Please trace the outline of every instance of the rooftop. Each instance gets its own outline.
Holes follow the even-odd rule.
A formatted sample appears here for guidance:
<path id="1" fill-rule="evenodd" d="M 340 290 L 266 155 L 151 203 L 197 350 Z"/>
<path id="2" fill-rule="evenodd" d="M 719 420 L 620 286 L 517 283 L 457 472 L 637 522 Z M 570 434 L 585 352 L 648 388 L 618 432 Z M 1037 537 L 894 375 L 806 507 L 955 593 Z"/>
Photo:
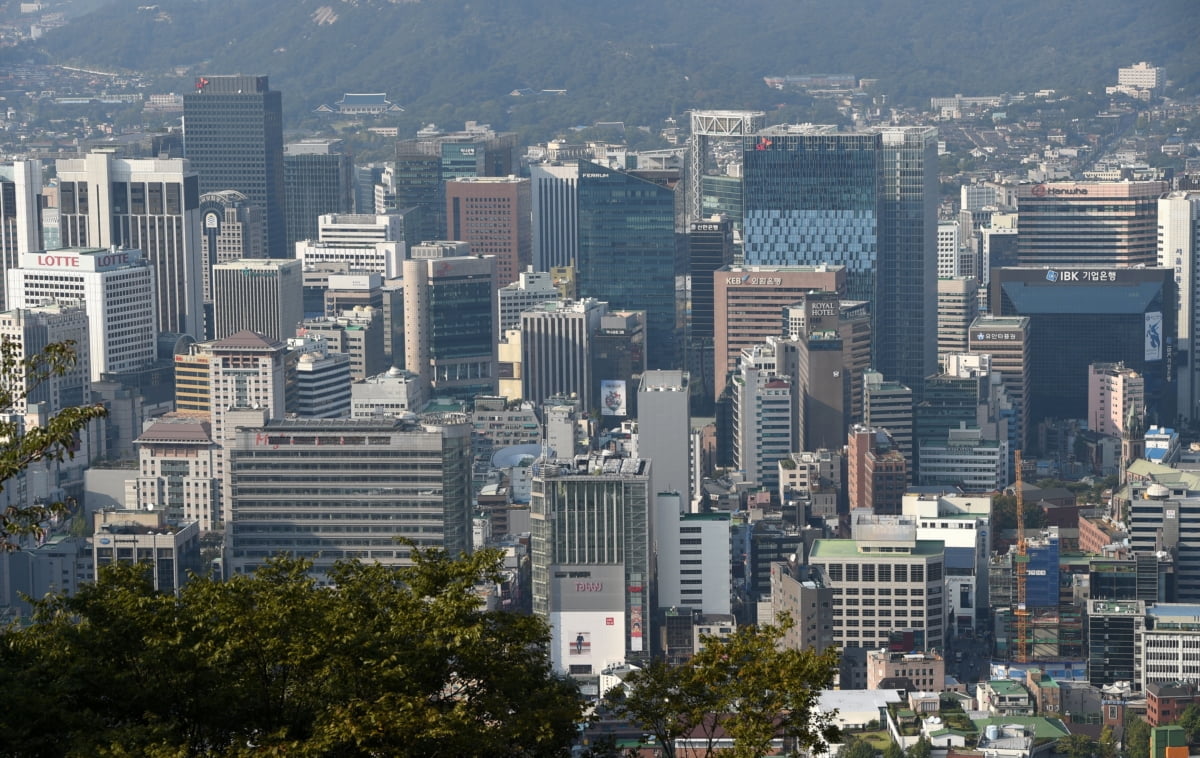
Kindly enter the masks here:
<path id="1" fill-rule="evenodd" d="M 928 557 L 944 554 L 944 542 L 939 540 L 916 540 L 911 552 L 860 552 L 859 541 L 851 539 L 833 539 L 831 540 L 818 540 L 813 543 L 810 553 L 810 560 L 837 558 L 847 558 L 893 560 L 905 557 Z"/>

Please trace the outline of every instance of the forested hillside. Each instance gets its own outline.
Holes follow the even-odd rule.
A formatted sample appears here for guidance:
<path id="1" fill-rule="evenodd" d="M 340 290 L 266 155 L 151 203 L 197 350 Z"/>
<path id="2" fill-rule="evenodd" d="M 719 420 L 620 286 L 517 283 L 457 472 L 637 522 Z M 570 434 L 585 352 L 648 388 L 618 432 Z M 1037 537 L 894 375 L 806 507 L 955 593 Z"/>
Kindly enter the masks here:
<path id="1" fill-rule="evenodd" d="M 1117 67 L 1145 59 L 1167 67 L 1169 78 L 1192 93 L 1200 82 L 1200 57 L 1195 51 L 1200 19 L 1192 0 L 802 0 L 760 0 L 756 2 L 528 0 L 485 2 L 463 0 L 187 0 L 117 0 L 43 37 L 39 50 L 52 60 L 149 72 L 180 71 L 180 88 L 198 73 L 269 73 L 274 87 L 284 91 L 289 121 L 349 91 L 386 91 L 414 123 L 475 118 L 508 127 L 550 119 L 560 123 L 587 123 L 601 118 L 648 124 L 691 107 L 772 107 L 782 96 L 762 83 L 763 75 L 841 72 L 875 78 L 893 102 L 917 102 L 932 95 L 977 94 L 1044 88 L 1095 88 L 1114 81 Z M 507 93 L 518 88 L 568 90 L 560 97 L 514 98 Z"/>

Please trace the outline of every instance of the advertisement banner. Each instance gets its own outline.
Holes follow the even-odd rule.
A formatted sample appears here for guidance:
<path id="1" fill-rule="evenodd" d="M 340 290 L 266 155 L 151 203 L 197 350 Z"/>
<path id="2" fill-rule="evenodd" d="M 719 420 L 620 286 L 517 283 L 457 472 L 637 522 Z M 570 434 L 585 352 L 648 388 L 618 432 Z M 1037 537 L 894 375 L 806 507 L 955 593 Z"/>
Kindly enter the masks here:
<path id="1" fill-rule="evenodd" d="M 1146 312 L 1145 317 L 1145 332 L 1144 357 L 1146 361 L 1157 361 L 1163 359 L 1163 342 L 1164 336 L 1162 332 L 1163 316 L 1161 312 Z"/>
<path id="2" fill-rule="evenodd" d="M 601 413 L 605 416 L 627 416 L 626 397 L 626 382 L 622 380 L 602 380 L 600 385 L 601 403 Z"/>
<path id="3" fill-rule="evenodd" d="M 630 650 L 633 652 L 641 652 L 643 649 L 643 630 L 642 607 L 639 603 L 630 606 Z"/>

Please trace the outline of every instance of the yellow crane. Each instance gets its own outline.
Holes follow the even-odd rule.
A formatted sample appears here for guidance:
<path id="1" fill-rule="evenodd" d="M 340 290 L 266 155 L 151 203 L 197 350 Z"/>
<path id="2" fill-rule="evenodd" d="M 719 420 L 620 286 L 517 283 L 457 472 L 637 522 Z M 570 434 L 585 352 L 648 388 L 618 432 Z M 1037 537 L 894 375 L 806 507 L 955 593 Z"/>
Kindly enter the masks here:
<path id="1" fill-rule="evenodd" d="M 1017 534 L 1017 549 L 1014 559 L 1016 578 L 1016 606 L 1015 661 L 1019 663 L 1027 663 L 1029 658 L 1029 613 L 1027 605 L 1027 572 L 1028 556 L 1025 529 L 1022 465 L 1021 450 L 1014 453 L 1014 461 L 1016 470 L 1015 487 Z"/>

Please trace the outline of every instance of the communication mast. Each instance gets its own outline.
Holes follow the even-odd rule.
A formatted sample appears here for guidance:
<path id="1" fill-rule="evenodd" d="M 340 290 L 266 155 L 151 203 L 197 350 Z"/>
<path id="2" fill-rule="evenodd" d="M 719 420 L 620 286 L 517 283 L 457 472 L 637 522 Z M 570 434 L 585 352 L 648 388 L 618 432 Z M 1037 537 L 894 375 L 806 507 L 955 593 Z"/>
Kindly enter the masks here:
<path id="1" fill-rule="evenodd" d="M 1019 663 L 1028 663 L 1029 649 L 1028 627 L 1029 623 L 1029 611 L 1027 605 L 1027 570 L 1028 558 L 1025 528 L 1022 467 L 1021 451 L 1017 450 L 1014 457 L 1016 471 L 1015 486 L 1017 533 L 1017 551 L 1014 560 L 1016 575 L 1016 634 L 1015 661 Z"/>

